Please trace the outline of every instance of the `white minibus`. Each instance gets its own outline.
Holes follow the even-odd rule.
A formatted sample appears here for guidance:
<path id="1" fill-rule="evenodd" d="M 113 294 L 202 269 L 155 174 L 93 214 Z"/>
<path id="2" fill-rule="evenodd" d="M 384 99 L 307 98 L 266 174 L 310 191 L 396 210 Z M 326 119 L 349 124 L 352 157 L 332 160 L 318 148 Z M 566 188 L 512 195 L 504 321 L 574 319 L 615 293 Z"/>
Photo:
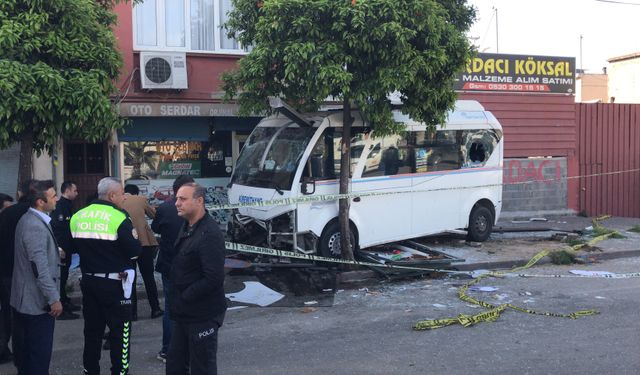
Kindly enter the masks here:
<path id="1" fill-rule="evenodd" d="M 359 249 L 453 230 L 466 229 L 470 240 L 483 241 L 488 238 L 501 210 L 502 193 L 503 137 L 501 126 L 494 116 L 475 101 L 457 101 L 454 111 L 449 113 L 447 123 L 430 132 L 426 126 L 397 111 L 393 112 L 394 120 L 406 125 L 404 133 L 377 138 L 357 112 L 353 110 L 350 193 L 394 193 L 350 198 L 350 218 L 353 242 Z M 337 201 L 305 201 L 305 197 L 339 194 L 340 156 L 343 115 L 341 111 L 327 111 L 304 116 L 303 121 L 280 113 L 263 119 L 253 131 L 242 149 L 231 179 L 229 194 L 230 203 L 262 202 L 292 197 L 296 203 L 273 206 L 248 206 L 235 209 L 228 229 L 233 241 L 335 257 L 340 257 L 340 238 Z"/>

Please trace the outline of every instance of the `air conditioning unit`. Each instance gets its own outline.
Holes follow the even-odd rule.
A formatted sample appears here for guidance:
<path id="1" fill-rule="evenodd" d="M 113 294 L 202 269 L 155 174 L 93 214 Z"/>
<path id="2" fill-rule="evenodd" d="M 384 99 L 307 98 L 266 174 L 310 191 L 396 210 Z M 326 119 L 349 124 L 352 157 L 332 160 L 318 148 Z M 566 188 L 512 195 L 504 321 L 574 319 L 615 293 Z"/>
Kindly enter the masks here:
<path id="1" fill-rule="evenodd" d="M 140 52 L 140 61 L 141 81 L 143 89 L 188 89 L 188 84 L 186 62 L 186 54 L 177 52 Z"/>

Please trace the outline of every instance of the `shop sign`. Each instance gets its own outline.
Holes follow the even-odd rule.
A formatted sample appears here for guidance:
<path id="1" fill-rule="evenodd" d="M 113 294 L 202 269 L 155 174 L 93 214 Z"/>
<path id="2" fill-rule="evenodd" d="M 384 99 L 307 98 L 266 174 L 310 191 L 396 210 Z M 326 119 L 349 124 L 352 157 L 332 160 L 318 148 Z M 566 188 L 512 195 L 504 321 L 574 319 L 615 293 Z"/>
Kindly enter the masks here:
<path id="1" fill-rule="evenodd" d="M 234 104 L 208 103 L 191 103 L 187 104 L 177 103 L 121 103 L 119 106 L 119 112 L 121 116 L 128 117 L 205 117 L 220 116 L 233 117 L 237 116 L 238 110 L 238 106 Z"/>
<path id="2" fill-rule="evenodd" d="M 159 179 L 174 179 L 178 176 L 183 175 L 187 175 L 195 178 L 201 176 L 201 165 L 200 161 L 179 161 L 175 162 L 161 162 L 159 168 L 160 172 L 158 176 Z"/>
<path id="3" fill-rule="evenodd" d="M 465 91 L 527 92 L 575 94 L 575 57 L 560 57 L 479 53 L 476 57 L 472 58 L 466 68 L 456 79 L 454 90 Z"/>

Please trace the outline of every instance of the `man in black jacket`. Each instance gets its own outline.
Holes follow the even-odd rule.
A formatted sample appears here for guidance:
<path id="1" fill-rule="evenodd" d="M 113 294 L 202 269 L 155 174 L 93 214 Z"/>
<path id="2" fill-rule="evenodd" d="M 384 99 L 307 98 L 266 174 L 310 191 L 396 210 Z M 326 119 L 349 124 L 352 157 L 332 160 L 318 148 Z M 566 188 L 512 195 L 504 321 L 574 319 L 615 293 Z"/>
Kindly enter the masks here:
<path id="1" fill-rule="evenodd" d="M 70 181 L 66 181 L 62 183 L 60 190 L 61 194 L 55 209 L 50 215 L 52 219 L 50 223 L 57 242 L 64 252 L 64 256 L 61 260 L 60 273 L 60 299 L 64 308 L 63 313 L 57 318 L 60 320 L 71 320 L 80 318 L 78 314 L 73 313 L 73 311 L 78 311 L 80 307 L 72 303 L 66 292 L 66 286 L 68 278 L 72 255 L 74 253 L 78 253 L 72 237 L 69 223 L 73 214 L 73 202 L 76 198 L 78 193 L 76 184 Z"/>
<path id="2" fill-rule="evenodd" d="M 0 363 L 5 363 L 13 360 L 13 355 L 7 346 L 11 336 L 12 324 L 12 319 L 10 303 L 10 295 L 14 261 L 14 249 L 15 233 L 18 222 L 30 207 L 28 193 L 35 180 L 27 180 L 20 185 L 17 193 L 18 203 L 3 210 L 0 216 L 0 301 L 1 305 L 0 320 Z"/>
<path id="3" fill-rule="evenodd" d="M 162 204 L 157 208 L 155 216 L 151 225 L 153 231 L 161 235 L 159 243 L 160 248 L 155 270 L 162 275 L 164 298 L 163 328 L 162 347 L 157 356 L 158 359 L 166 363 L 166 356 L 168 352 L 171 339 L 171 333 L 173 329 L 173 322 L 169 316 L 169 308 L 171 301 L 169 291 L 171 287 L 170 276 L 170 268 L 176 253 L 174 246 L 181 228 L 185 220 L 178 215 L 175 197 L 179 188 L 185 184 L 195 182 L 192 177 L 185 175 L 178 176 L 173 184 L 173 197 Z"/>
<path id="4" fill-rule="evenodd" d="M 217 375 L 216 357 L 218 329 L 222 325 L 226 309 L 226 301 L 224 291 L 224 241 L 223 236 L 215 221 L 207 212 L 204 206 L 206 190 L 196 183 L 190 183 L 182 186 L 178 191 L 176 198 L 177 214 L 186 220 L 181 230 L 176 243 L 177 254 L 174 259 L 170 274 L 172 284 L 170 314 L 175 323 L 168 354 L 166 371 L 166 375 Z"/>

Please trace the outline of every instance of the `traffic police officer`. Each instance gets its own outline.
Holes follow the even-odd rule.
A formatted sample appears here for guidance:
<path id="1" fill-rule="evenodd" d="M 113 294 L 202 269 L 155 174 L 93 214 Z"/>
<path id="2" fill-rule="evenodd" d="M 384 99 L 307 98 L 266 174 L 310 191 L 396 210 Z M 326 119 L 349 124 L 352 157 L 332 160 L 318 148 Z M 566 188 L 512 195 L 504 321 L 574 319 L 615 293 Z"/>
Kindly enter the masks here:
<path id="1" fill-rule="evenodd" d="M 126 212 L 120 208 L 125 198 L 122 184 L 118 179 L 107 177 L 98 182 L 98 198 L 87 207 L 77 212 L 71 219 L 71 232 L 80 255 L 80 266 L 82 273 L 81 288 L 83 296 L 84 330 L 84 343 L 83 362 L 85 374 L 91 375 L 100 373 L 99 361 L 103 334 L 106 324 L 110 330 L 110 340 L 111 374 L 128 374 L 131 321 L 132 314 L 131 291 L 134 273 L 133 268 L 133 261 L 138 257 L 142 250 L 131 221 Z"/>
<path id="2" fill-rule="evenodd" d="M 80 316 L 71 311 L 77 311 L 81 308 L 73 304 L 67 295 L 66 290 L 66 286 L 69 275 L 69 271 L 71 263 L 72 254 L 77 252 L 76 248 L 71 235 L 70 226 L 70 221 L 73 211 L 73 201 L 77 198 L 78 192 L 76 184 L 70 181 L 66 181 L 62 183 L 60 190 L 61 194 L 55 209 L 50 215 L 52 219 L 50 223 L 57 242 L 64 252 L 64 255 L 61 260 L 60 273 L 60 299 L 64 308 L 63 313 L 57 318 L 60 320 L 67 320 L 78 319 Z"/>

